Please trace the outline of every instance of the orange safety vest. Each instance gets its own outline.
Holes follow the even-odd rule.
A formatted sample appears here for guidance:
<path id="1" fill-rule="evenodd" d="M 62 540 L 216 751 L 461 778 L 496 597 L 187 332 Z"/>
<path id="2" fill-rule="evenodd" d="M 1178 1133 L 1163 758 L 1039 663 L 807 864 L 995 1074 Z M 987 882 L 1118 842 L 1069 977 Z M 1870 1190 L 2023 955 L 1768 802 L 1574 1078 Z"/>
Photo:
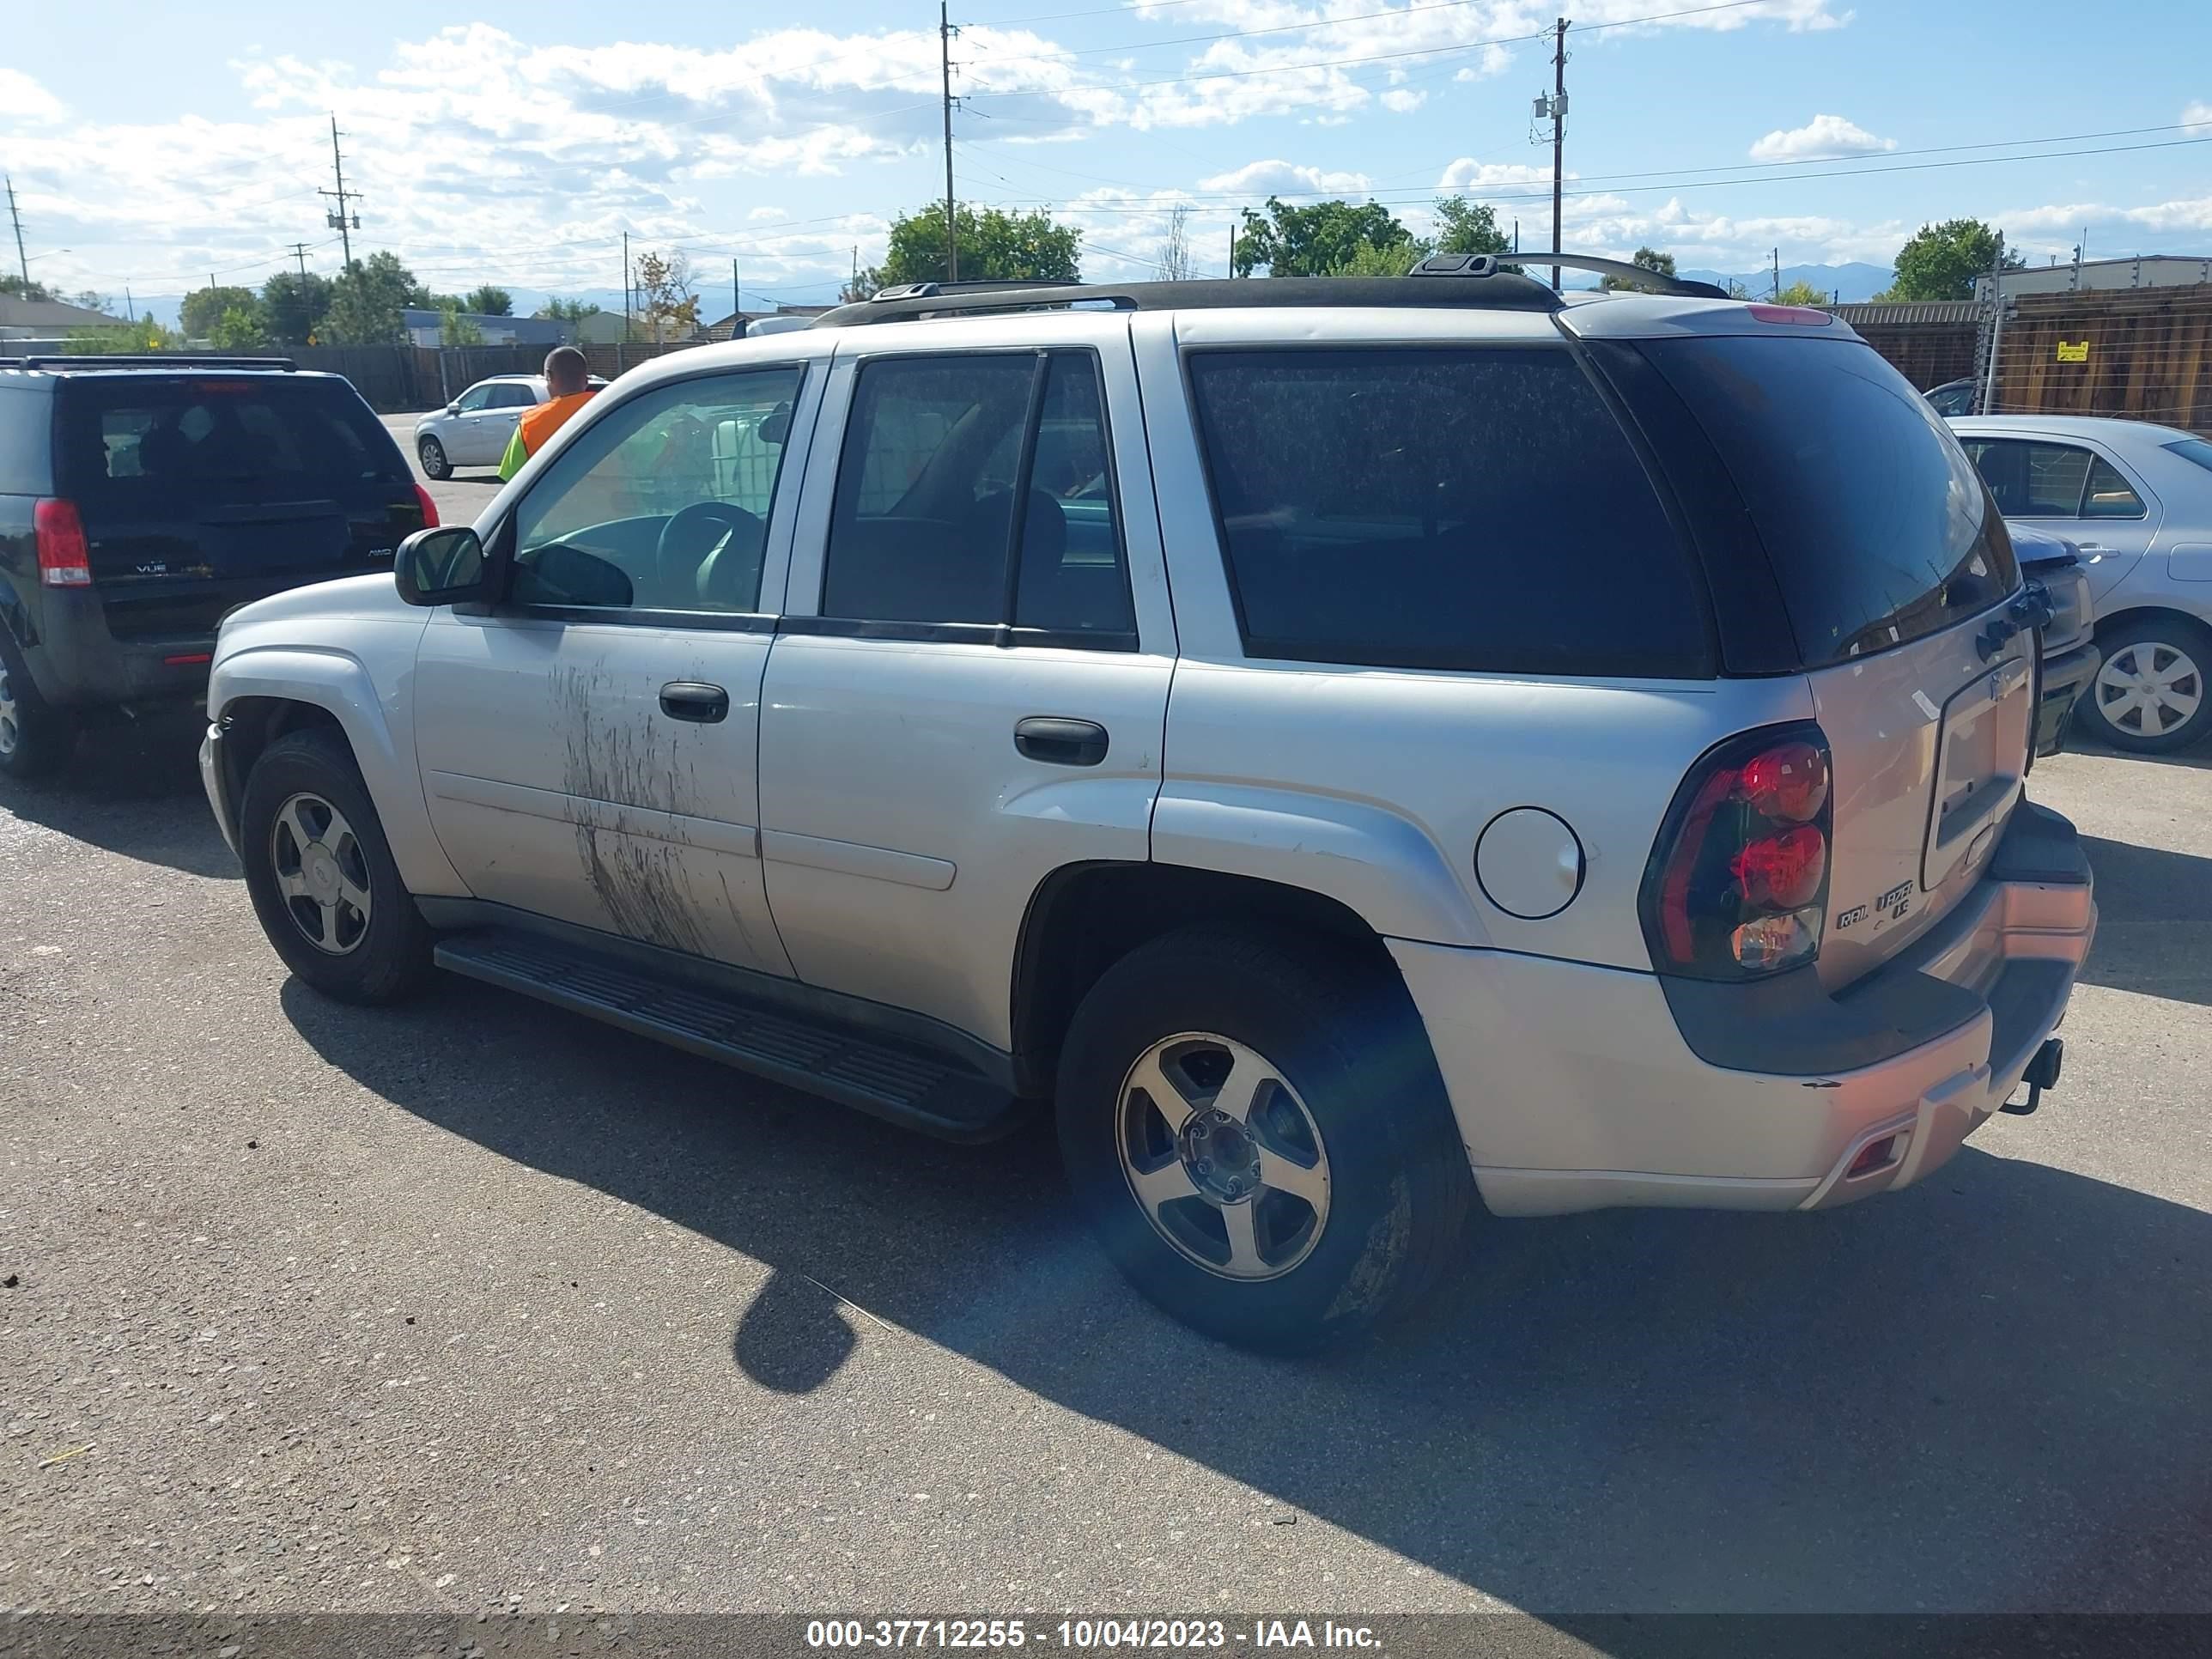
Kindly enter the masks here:
<path id="1" fill-rule="evenodd" d="M 530 410 L 521 417 L 518 429 L 526 454 L 533 454 L 594 395 L 591 388 L 583 392 L 559 397 Z"/>

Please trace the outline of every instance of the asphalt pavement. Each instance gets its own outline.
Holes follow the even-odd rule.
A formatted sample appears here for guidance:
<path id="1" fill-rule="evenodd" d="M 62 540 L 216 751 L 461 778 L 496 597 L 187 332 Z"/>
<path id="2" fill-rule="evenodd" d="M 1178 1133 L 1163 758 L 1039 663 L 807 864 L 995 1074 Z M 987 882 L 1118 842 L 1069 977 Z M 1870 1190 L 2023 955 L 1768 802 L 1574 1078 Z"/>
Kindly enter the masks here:
<path id="1" fill-rule="evenodd" d="M 1158 1316 L 1114 1275 L 1073 1222 L 1042 1130 L 980 1151 L 945 1147 L 479 984 L 450 979 L 397 1011 L 335 1006 L 291 981 L 264 941 L 197 787 L 188 727 L 101 734 L 66 778 L 0 795 L 0 1607 L 118 1611 L 595 1609 L 1156 1613 L 1532 1609 L 1568 1633 L 1601 1610 L 2212 1610 L 2212 763 L 2070 754 L 2038 766 L 2031 788 L 2091 836 L 2103 929 L 2069 1018 L 2065 1085 L 2034 1118 L 1996 1118 L 1937 1176 L 1907 1192 L 1815 1217 L 1632 1212 L 1487 1224 L 1438 1304 L 1412 1330 L 1317 1364 L 1265 1361 L 1217 1346 Z"/>

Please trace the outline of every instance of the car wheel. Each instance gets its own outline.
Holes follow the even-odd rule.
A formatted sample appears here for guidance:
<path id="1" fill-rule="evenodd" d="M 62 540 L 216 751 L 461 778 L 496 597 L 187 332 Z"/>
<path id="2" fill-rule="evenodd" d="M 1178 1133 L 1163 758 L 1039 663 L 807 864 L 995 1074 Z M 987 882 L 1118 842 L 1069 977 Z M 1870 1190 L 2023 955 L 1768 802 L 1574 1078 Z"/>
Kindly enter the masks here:
<path id="1" fill-rule="evenodd" d="M 418 441 L 418 454 L 424 474 L 434 481 L 444 481 L 452 476 L 452 467 L 441 442 L 436 437 L 426 435 Z"/>
<path id="2" fill-rule="evenodd" d="M 2167 753 L 2189 747 L 2205 737 L 2212 724 L 2212 696 L 2208 696 L 2206 674 L 2212 672 L 2212 634 L 2186 618 L 2160 614 L 2126 622 L 2100 639 L 2103 659 L 2094 682 L 2081 706 L 2091 731 L 2100 739 L 2119 749 L 2144 753 Z"/>
<path id="3" fill-rule="evenodd" d="M 1351 970 L 1301 944 L 1243 931 L 1202 927 L 1172 933 L 1142 946 L 1108 970 L 1081 1004 L 1061 1048 L 1056 1109 L 1062 1157 L 1080 1206 L 1117 1265 L 1143 1294 L 1184 1322 L 1231 1344 L 1278 1352 L 1313 1352 L 1414 1305 L 1454 1259 L 1474 1196 L 1469 1169 L 1426 1036 L 1395 973 Z"/>
<path id="4" fill-rule="evenodd" d="M 26 780 L 49 773 L 67 760 L 73 750 L 77 730 L 74 718 L 45 702 L 5 627 L 0 627 L 0 775 Z"/>
<path id="5" fill-rule="evenodd" d="M 357 767 L 341 740 L 321 732 L 304 732 L 283 737 L 259 757 L 248 776 L 240 813 L 240 847 L 248 890 L 267 938 L 294 974 L 316 989 L 339 1000 L 373 1004 L 393 1001 L 416 988 L 430 970 L 431 933 L 403 884 Z"/>

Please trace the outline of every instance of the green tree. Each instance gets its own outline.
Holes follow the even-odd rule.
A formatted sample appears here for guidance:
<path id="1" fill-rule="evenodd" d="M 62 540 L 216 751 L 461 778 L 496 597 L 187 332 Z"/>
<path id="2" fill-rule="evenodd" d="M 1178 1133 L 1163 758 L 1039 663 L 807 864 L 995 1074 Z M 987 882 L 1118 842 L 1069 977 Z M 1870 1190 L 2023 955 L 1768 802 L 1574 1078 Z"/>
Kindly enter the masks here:
<path id="1" fill-rule="evenodd" d="M 1881 298 L 1900 301 L 1956 300 L 1972 298 L 1975 279 L 1990 271 L 1997 247 L 1997 230 L 1978 220 L 1957 219 L 1937 225 L 1925 225 L 1905 242 L 1894 259 L 1894 282 Z M 2004 262 L 2005 269 L 2017 269 L 2025 262 L 2008 254 Z"/>
<path id="2" fill-rule="evenodd" d="M 1824 307 L 1831 302 L 1832 296 L 1829 291 L 1820 289 L 1807 280 L 1800 279 L 1779 289 L 1774 301 L 1784 305 L 1804 307 Z"/>
<path id="3" fill-rule="evenodd" d="M 513 300 L 509 291 L 494 285 L 483 284 L 463 296 L 462 309 L 482 315 L 508 316 L 513 315 Z"/>
<path id="4" fill-rule="evenodd" d="M 354 263 L 334 281 L 322 336 L 333 344 L 398 344 L 404 339 L 401 308 L 413 303 L 420 289 L 413 276 L 395 254 L 383 251 Z"/>
<path id="5" fill-rule="evenodd" d="M 0 275 L 0 295 L 29 301 L 52 301 L 56 297 L 52 291 L 42 283 L 17 274 Z"/>
<path id="6" fill-rule="evenodd" d="M 1302 207 L 1287 205 L 1272 195 L 1267 201 L 1265 216 L 1249 209 L 1243 210 L 1234 264 L 1234 275 L 1246 277 L 1262 264 L 1276 276 L 1326 275 L 1360 257 L 1362 248 L 1382 249 L 1416 246 L 1413 234 L 1383 205 L 1371 201 L 1357 206 L 1339 198 Z"/>
<path id="7" fill-rule="evenodd" d="M 248 295 L 248 303 L 232 306 L 219 316 L 205 335 L 215 348 L 223 350 L 239 350 L 264 346 L 266 337 L 258 309 Z"/>
<path id="8" fill-rule="evenodd" d="M 283 272 L 272 276 L 264 284 L 260 302 L 260 319 L 265 338 L 271 343 L 286 346 L 301 346 L 321 342 L 321 326 L 333 301 L 333 283 L 318 273 Z"/>
<path id="9" fill-rule="evenodd" d="M 1048 212 L 1012 213 L 959 204 L 955 217 L 961 280 L 1079 280 L 1080 231 L 1055 222 Z M 863 274 L 859 285 L 863 296 L 884 287 L 917 282 L 945 280 L 947 270 L 944 208 L 938 203 L 914 215 L 901 215 L 893 223 L 884 264 Z"/>
<path id="10" fill-rule="evenodd" d="M 216 326 L 226 311 L 243 311 L 250 314 L 259 303 L 251 288 L 197 288 L 185 296 L 185 303 L 177 307 L 177 323 L 187 340 L 204 340 L 214 338 Z"/>
<path id="11" fill-rule="evenodd" d="M 665 258 L 655 250 L 641 256 L 636 265 L 637 285 L 645 326 L 653 342 L 685 338 L 699 327 L 699 300 L 692 290 L 688 259 L 682 252 Z"/>
<path id="12" fill-rule="evenodd" d="M 184 343 L 182 335 L 162 325 L 149 316 L 143 316 L 132 324 L 118 319 L 112 327 L 87 327 L 72 331 L 65 338 L 66 349 L 74 354 L 137 354 L 179 348 Z"/>
<path id="13" fill-rule="evenodd" d="M 441 325 L 441 343 L 449 348 L 483 344 L 483 335 L 477 323 L 456 303 L 449 302 L 440 306 Z"/>
<path id="14" fill-rule="evenodd" d="M 1498 226 L 1494 208 L 1455 196 L 1438 198 L 1433 206 L 1438 230 L 1433 240 L 1433 251 L 1440 253 L 1503 255 L 1511 251 L 1510 237 Z"/>
<path id="15" fill-rule="evenodd" d="M 1675 255 L 1640 245 L 1632 257 L 1632 263 L 1641 268 L 1671 277 L 1677 275 Z M 1621 279 L 1606 276 L 1601 282 L 1601 288 L 1608 291 L 1629 288 L 1632 285 Z"/>
<path id="16" fill-rule="evenodd" d="M 1352 255 L 1326 273 L 1334 276 L 1370 277 L 1395 277 L 1407 275 L 1415 263 L 1426 253 L 1424 246 L 1411 238 L 1406 241 L 1382 246 L 1364 243 L 1357 247 Z"/>
<path id="17" fill-rule="evenodd" d="M 533 313 L 536 318 L 576 323 L 589 316 L 599 314 L 602 308 L 597 304 L 580 300 L 563 300 L 551 297 Z"/>

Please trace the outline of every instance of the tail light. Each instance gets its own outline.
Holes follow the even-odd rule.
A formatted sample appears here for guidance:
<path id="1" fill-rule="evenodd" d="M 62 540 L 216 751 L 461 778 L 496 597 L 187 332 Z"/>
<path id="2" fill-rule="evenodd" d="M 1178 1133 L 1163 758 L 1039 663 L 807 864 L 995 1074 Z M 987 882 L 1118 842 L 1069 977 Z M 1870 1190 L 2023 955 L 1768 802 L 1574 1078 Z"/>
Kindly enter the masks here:
<path id="1" fill-rule="evenodd" d="M 422 528 L 438 527 L 440 520 L 434 501 L 425 487 L 418 483 L 412 485 L 422 513 Z"/>
<path id="2" fill-rule="evenodd" d="M 1818 726 L 1807 723 L 1760 730 L 1723 743 L 1699 760 L 1678 792 L 1652 853 L 1641 899 L 1644 930 L 1659 972 L 1720 980 L 1752 978 L 1810 963 L 1818 956 L 1826 906 L 1832 819 L 1830 750 Z"/>
<path id="3" fill-rule="evenodd" d="M 36 555 L 42 585 L 52 587 L 89 586 L 92 581 L 88 544 L 79 513 L 72 501 L 57 499 L 40 499 L 34 505 L 33 520 Z"/>

